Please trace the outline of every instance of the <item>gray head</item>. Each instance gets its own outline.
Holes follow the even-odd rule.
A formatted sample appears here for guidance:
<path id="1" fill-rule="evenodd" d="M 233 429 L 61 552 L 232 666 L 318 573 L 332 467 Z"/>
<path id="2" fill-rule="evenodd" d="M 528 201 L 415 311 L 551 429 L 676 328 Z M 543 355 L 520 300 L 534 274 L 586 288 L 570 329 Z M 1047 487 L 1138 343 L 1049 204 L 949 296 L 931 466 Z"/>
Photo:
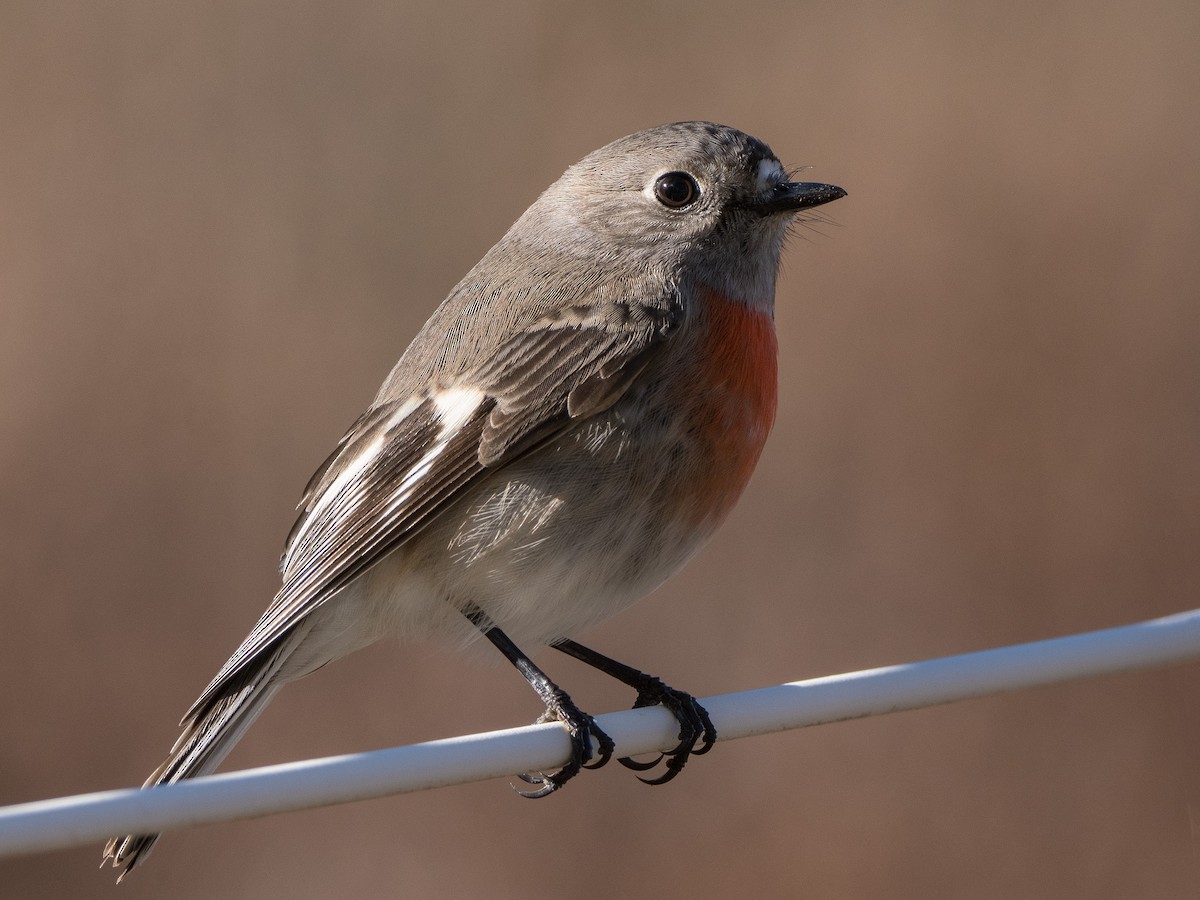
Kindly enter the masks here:
<path id="1" fill-rule="evenodd" d="M 679 122 L 634 133 L 593 152 L 571 168 L 545 192 L 516 225 L 509 238 L 553 242 L 555 249 L 595 260 L 612 259 L 631 270 L 652 271 L 676 281 L 691 274 L 748 301 L 770 302 L 780 251 L 790 223 L 796 213 L 846 195 L 835 186 L 791 182 L 776 156 L 765 143 L 731 127 L 705 122 Z"/>
<path id="2" fill-rule="evenodd" d="M 518 329 L 532 326 L 554 310 L 609 297 L 616 301 L 664 301 L 688 281 L 700 281 L 728 295 L 770 311 L 780 250 L 790 221 L 802 210 L 845 196 L 842 189 L 827 185 L 788 182 L 784 169 L 766 144 L 735 129 L 706 122 L 683 122 L 649 129 L 624 137 L 588 155 L 548 188 L 454 289 L 426 324 L 381 389 L 380 397 L 408 396 L 431 378 L 457 374 L 478 363 Z"/>

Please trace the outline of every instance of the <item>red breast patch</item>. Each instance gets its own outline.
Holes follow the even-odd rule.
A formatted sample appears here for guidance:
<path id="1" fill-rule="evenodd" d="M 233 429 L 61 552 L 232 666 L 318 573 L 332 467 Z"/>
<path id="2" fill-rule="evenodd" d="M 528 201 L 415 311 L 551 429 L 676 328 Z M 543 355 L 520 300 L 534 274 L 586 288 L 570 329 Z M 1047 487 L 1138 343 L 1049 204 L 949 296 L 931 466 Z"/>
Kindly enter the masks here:
<path id="1" fill-rule="evenodd" d="M 695 520 L 721 520 L 728 513 L 748 483 L 775 419 L 777 396 L 777 342 L 772 317 L 765 312 L 706 287 L 700 287 L 701 310 L 693 376 L 697 390 L 696 431 L 705 447 L 706 464 L 696 479 L 693 497 Z"/>

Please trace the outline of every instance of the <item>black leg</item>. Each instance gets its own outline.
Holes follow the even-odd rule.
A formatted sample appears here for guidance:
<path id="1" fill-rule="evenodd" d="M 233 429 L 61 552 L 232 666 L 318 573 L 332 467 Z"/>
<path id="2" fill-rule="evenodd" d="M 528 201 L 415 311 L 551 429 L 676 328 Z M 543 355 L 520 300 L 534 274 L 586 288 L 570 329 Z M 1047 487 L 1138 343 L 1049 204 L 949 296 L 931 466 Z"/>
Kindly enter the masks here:
<path id="1" fill-rule="evenodd" d="M 666 772 L 654 779 L 638 778 L 648 784 L 661 784 L 671 780 L 681 771 L 691 755 L 709 752 L 717 738 L 716 730 L 707 712 L 692 695 L 663 684 L 660 679 L 612 659 L 573 641 L 564 639 L 552 645 L 557 649 L 615 678 L 637 690 L 636 708 L 661 704 L 672 713 L 680 724 L 679 745 L 650 762 L 638 762 L 627 757 L 618 759 L 625 767 L 639 771 L 647 771 L 666 758 Z"/>
<path id="2" fill-rule="evenodd" d="M 488 622 L 486 614 L 477 606 L 471 604 L 463 611 L 466 616 L 505 656 L 525 678 L 546 705 L 546 712 L 538 721 L 560 720 L 568 731 L 572 744 L 572 757 L 562 769 L 550 775 L 521 775 L 522 780 L 541 787 L 534 791 L 517 791 L 522 797 L 537 798 L 546 796 L 558 789 L 578 773 L 582 767 L 597 768 L 603 765 L 610 759 L 614 749 L 613 741 L 595 723 L 592 717 L 578 708 L 568 695 L 563 691 L 513 643 L 503 631 Z M 599 757 L 592 763 L 591 738 L 594 734 L 599 746 Z"/>

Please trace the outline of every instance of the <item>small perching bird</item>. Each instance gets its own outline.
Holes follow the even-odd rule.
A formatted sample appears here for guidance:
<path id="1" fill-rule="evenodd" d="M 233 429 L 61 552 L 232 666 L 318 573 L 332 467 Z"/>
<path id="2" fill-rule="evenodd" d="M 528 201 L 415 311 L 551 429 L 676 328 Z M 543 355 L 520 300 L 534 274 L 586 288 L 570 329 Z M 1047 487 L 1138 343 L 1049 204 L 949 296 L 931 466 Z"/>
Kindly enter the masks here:
<path id="1" fill-rule="evenodd" d="M 663 755 L 666 769 L 649 783 L 664 783 L 716 740 L 713 725 L 694 697 L 572 641 L 570 636 L 634 603 L 682 566 L 724 519 L 746 486 L 774 421 L 776 402 L 775 280 L 784 239 L 799 213 L 846 195 L 838 186 L 792 182 L 768 146 L 730 126 L 685 121 L 634 133 L 588 155 L 552 184 L 452 291 L 403 354 L 370 406 L 311 479 L 282 557 L 282 587 L 260 620 L 183 718 L 181 736 L 146 787 L 211 773 L 282 685 L 383 637 L 487 637 L 520 671 L 572 737 L 573 755 L 558 772 L 524 776 L 538 798 L 559 789 L 585 765 L 602 766 L 615 750 L 611 741 L 518 647 L 546 643 L 636 688 L 638 706 L 662 704 L 680 721 L 679 745 Z M 127 872 L 143 861 L 158 835 L 131 835 L 109 841 L 104 858 Z"/>

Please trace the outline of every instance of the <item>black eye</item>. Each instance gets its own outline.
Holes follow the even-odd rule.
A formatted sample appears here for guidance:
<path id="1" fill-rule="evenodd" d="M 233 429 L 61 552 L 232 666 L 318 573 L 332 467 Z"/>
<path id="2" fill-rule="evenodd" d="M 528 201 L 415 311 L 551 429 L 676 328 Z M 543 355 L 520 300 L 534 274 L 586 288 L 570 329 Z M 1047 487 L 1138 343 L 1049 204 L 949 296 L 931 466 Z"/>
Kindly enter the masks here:
<path id="1" fill-rule="evenodd" d="M 696 200 L 700 192 L 699 187 L 692 176 L 684 172 L 670 172 L 659 177 L 654 184 L 654 193 L 658 201 L 669 208 L 678 209 L 688 205 Z"/>

